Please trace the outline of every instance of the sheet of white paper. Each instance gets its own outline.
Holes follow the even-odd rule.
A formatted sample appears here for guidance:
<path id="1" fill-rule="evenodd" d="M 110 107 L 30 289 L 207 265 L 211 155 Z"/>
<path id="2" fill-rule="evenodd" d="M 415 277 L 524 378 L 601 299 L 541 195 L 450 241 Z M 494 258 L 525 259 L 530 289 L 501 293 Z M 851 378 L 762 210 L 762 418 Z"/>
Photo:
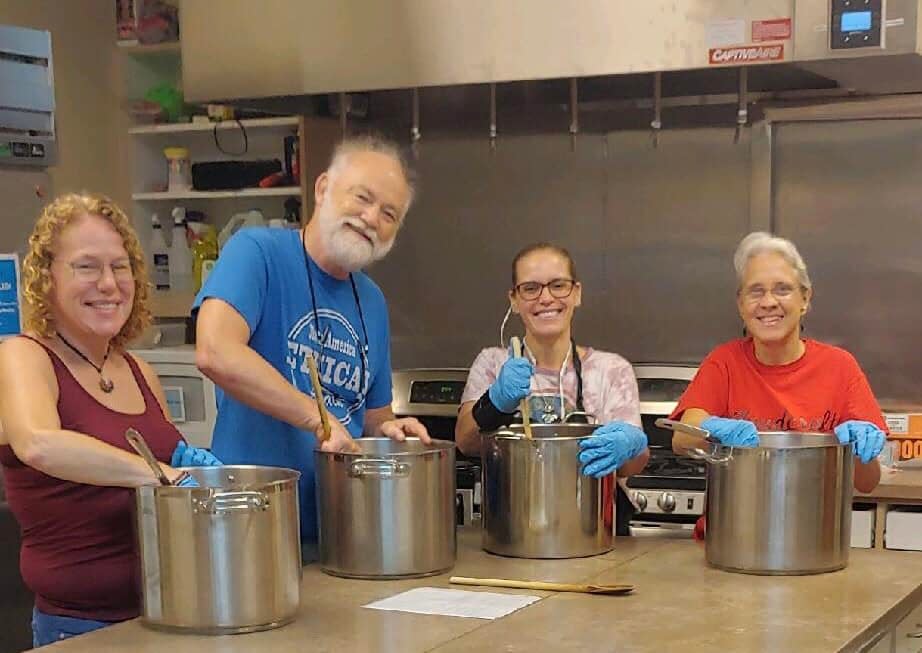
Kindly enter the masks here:
<path id="1" fill-rule="evenodd" d="M 410 590 L 363 606 L 367 608 L 449 616 L 495 619 L 504 616 L 538 601 L 540 597 L 536 596 L 422 587 Z"/>
<path id="2" fill-rule="evenodd" d="M 706 39 L 708 47 L 718 47 L 730 45 L 740 45 L 746 43 L 746 22 L 741 19 L 716 19 L 708 22 L 706 26 Z"/>

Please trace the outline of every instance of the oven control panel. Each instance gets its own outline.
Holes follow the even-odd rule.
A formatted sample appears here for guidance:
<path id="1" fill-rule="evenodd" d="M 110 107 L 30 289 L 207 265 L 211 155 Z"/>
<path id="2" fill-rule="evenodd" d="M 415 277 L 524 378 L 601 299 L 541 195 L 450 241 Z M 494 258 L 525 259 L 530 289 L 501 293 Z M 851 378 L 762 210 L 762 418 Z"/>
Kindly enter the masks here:
<path id="1" fill-rule="evenodd" d="M 832 0 L 831 5 L 830 28 L 830 49 L 837 50 L 870 47 L 878 47 L 882 46 L 883 6 L 883 0 Z"/>
<path id="2" fill-rule="evenodd" d="M 651 489 L 631 489 L 631 498 L 640 513 L 655 514 L 666 514 L 695 516 L 703 514 L 705 505 L 705 492 Z"/>

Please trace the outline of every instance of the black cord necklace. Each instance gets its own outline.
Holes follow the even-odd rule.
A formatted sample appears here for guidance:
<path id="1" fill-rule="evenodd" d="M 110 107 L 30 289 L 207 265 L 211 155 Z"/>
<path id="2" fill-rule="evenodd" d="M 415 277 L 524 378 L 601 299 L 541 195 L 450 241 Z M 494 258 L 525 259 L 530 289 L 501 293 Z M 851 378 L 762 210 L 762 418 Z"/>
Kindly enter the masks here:
<path id="1" fill-rule="evenodd" d="M 103 359 L 102 364 L 98 366 L 76 347 L 72 344 L 59 333 L 57 333 L 58 338 L 69 348 L 76 354 L 94 368 L 100 376 L 99 385 L 100 389 L 105 393 L 111 393 L 114 388 L 114 382 L 103 374 L 103 368 L 109 357 L 111 350 L 111 344 L 107 345 L 107 349 Z"/>
<path id="2" fill-rule="evenodd" d="M 363 311 L 354 277 L 350 272 L 349 278 L 361 325 L 364 342 L 359 343 L 360 359 L 360 378 L 355 404 L 360 405 L 364 400 L 367 368 L 368 346 L 368 333 Z M 306 247 L 306 229 L 302 229 L 301 236 L 302 247 L 312 305 L 312 311 L 320 344 L 322 356 L 326 334 L 321 332 L 319 318 L 311 269 Z"/>

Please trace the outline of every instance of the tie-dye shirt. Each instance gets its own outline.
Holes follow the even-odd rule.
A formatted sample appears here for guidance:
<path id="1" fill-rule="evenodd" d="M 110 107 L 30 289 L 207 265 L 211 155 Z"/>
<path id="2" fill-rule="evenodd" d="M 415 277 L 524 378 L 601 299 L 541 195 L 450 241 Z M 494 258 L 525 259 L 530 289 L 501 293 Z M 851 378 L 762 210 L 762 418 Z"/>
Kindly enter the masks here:
<path id="1" fill-rule="evenodd" d="M 637 382 L 632 367 L 629 362 L 617 354 L 586 348 L 581 358 L 583 383 L 583 403 L 585 411 L 591 415 L 596 423 L 604 424 L 614 420 L 619 420 L 641 427 Z M 498 347 L 482 349 L 471 366 L 461 402 L 477 401 L 496 379 L 502 366 L 509 357 L 508 351 Z M 536 367 L 531 384 L 530 406 L 533 421 L 543 421 L 542 416 L 552 417 L 560 414 L 560 394 L 559 371 Z M 563 393 L 566 413 L 576 410 L 577 382 L 576 373 L 571 360 L 563 375 Z"/>

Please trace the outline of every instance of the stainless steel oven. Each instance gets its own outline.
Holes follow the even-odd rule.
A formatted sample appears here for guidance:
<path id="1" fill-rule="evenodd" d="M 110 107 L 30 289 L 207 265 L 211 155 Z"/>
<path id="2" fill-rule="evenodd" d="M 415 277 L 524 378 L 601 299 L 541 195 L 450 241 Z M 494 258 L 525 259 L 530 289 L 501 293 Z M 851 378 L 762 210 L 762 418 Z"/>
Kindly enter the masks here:
<path id="1" fill-rule="evenodd" d="M 462 396 L 469 370 L 462 368 L 416 368 L 392 371 L 393 394 L 392 409 L 397 417 L 415 417 L 423 423 L 432 437 L 453 442 L 455 438 L 455 427 Z M 469 524 L 480 516 L 481 491 L 481 467 L 479 458 L 468 458 L 456 450 L 456 475 L 457 491 L 456 508 L 457 524 L 462 525 Z"/>
<path id="2" fill-rule="evenodd" d="M 706 470 L 703 464 L 686 457 L 679 457 L 672 452 L 672 432 L 655 426 L 656 419 L 670 415 L 678 401 L 697 371 L 697 366 L 676 364 L 635 364 L 634 369 L 639 389 L 640 409 L 644 430 L 649 440 L 650 460 L 643 472 L 628 479 L 631 498 L 637 510 L 631 522 L 631 530 L 633 535 L 670 535 L 678 537 L 690 537 L 696 520 L 704 512 L 706 481 Z"/>

